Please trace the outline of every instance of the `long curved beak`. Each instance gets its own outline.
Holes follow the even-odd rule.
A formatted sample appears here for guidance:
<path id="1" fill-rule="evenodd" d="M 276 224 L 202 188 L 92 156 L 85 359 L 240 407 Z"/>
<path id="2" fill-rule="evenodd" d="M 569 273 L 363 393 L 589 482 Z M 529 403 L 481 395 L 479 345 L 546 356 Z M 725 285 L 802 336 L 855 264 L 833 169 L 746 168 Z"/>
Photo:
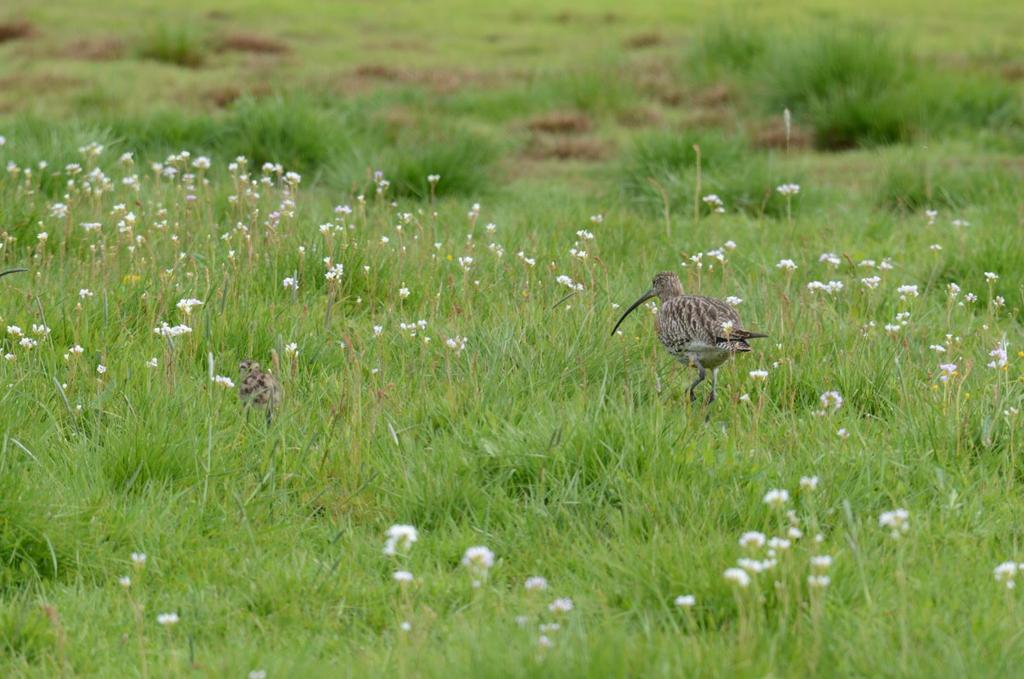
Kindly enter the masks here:
<path id="1" fill-rule="evenodd" d="M 7 270 L 0 272 L 0 278 L 9 274 L 27 271 L 27 269 L 23 268 L 16 268 L 14 269 Z"/>
<path id="2" fill-rule="evenodd" d="M 625 318 L 639 306 L 648 300 L 656 296 L 653 288 L 647 291 L 635 302 L 627 309 L 616 324 L 611 333 L 613 337 Z"/>

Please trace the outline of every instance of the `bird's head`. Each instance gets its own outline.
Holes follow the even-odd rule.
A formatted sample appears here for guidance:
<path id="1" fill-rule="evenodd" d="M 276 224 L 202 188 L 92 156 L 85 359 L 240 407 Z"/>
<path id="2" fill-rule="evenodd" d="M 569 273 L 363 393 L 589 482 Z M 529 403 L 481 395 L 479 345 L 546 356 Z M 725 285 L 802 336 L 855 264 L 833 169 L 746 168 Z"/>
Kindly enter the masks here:
<path id="1" fill-rule="evenodd" d="M 260 371 L 260 364 L 250 359 L 244 359 L 239 364 L 239 369 L 240 373 L 243 378 L 253 372 Z"/>
<path id="2" fill-rule="evenodd" d="M 653 278 L 652 285 L 645 293 L 626 310 L 614 327 L 611 334 L 614 335 L 620 325 L 629 314 L 646 301 L 654 297 L 658 297 L 663 301 L 683 294 L 682 284 L 677 274 L 670 272 L 660 272 Z"/>
<path id="3" fill-rule="evenodd" d="M 651 292 L 663 301 L 672 297 L 682 295 L 683 291 L 681 282 L 677 274 L 673 272 L 661 272 L 654 277 L 652 283 Z"/>

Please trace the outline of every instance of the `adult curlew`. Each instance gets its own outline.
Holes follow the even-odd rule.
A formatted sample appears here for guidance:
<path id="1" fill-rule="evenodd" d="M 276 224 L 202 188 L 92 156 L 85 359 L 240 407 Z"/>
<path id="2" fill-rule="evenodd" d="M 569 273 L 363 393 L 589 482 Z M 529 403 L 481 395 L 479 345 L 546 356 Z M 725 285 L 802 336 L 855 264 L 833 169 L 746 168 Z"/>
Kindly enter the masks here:
<path id="1" fill-rule="evenodd" d="M 739 315 L 729 304 L 714 298 L 684 294 L 680 279 L 675 273 L 661 272 L 654 277 L 652 287 L 627 309 L 613 329 L 612 336 L 627 316 L 648 299 L 659 297 L 662 303 L 656 317 L 657 336 L 670 354 L 681 362 L 694 365 L 698 370 L 698 377 L 688 388 L 691 402 L 696 400 L 695 388 L 706 378 L 706 371 L 711 370 L 712 384 L 709 404 L 716 400 L 717 369 L 734 354 L 752 351 L 747 339 L 763 338 L 767 335 L 741 329 Z"/>

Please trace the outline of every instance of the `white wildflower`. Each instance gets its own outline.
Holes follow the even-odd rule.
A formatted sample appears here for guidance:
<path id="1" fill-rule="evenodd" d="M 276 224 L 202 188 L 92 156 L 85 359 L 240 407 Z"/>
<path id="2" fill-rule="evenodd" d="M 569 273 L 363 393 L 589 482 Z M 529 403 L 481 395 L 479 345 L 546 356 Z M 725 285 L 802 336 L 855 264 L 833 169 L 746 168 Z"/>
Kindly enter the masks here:
<path id="1" fill-rule="evenodd" d="M 680 595 L 675 598 L 674 602 L 677 607 L 682 608 L 690 608 L 694 607 L 696 603 L 696 599 L 694 595 Z"/>
<path id="2" fill-rule="evenodd" d="M 843 399 L 841 395 L 838 391 L 828 391 L 821 394 L 820 399 L 821 407 L 825 409 L 830 409 L 834 412 L 838 410 L 843 404 Z"/>
<path id="3" fill-rule="evenodd" d="M 1006 369 L 1008 362 L 1007 345 L 1005 339 L 1000 341 L 1000 342 L 995 349 L 989 352 L 989 356 L 993 358 L 993 360 L 987 364 L 987 367 L 994 369 Z"/>
<path id="4" fill-rule="evenodd" d="M 173 626 L 179 622 L 179 617 L 177 613 L 172 612 L 170 613 L 162 613 L 157 616 L 157 621 L 160 625 L 167 626 Z"/>
<path id="5" fill-rule="evenodd" d="M 194 298 L 189 298 L 185 299 L 181 299 L 176 305 L 177 308 L 183 312 L 186 316 L 190 315 L 193 308 L 197 306 L 201 306 L 203 302 Z"/>
<path id="6" fill-rule="evenodd" d="M 724 571 L 723 576 L 727 581 L 741 588 L 745 588 L 748 587 L 751 581 L 750 577 L 746 571 L 740 568 L 729 568 Z"/>
<path id="7" fill-rule="evenodd" d="M 1006 561 L 995 567 L 993 573 L 996 581 L 1004 584 L 1007 589 L 1013 589 L 1015 586 L 1015 578 L 1022 565 L 1012 561 Z"/>
<path id="8" fill-rule="evenodd" d="M 822 589 L 826 588 L 830 585 L 831 581 L 830 577 L 826 575 L 809 575 L 807 579 L 808 585 L 811 589 Z"/>
<path id="9" fill-rule="evenodd" d="M 784 506 L 789 500 L 789 493 L 784 489 L 772 489 L 767 492 L 763 498 L 763 502 L 773 508 L 778 509 Z"/>
<path id="10" fill-rule="evenodd" d="M 900 296 L 900 300 L 905 300 L 909 297 L 919 297 L 918 285 L 905 284 L 898 287 L 896 291 Z"/>
<path id="11" fill-rule="evenodd" d="M 574 291 L 583 291 L 584 287 L 581 283 L 577 283 L 572 280 L 569 276 L 564 275 L 560 275 L 555 279 L 558 283 L 563 285 Z"/>
<path id="12" fill-rule="evenodd" d="M 399 552 L 408 552 L 411 548 L 412 544 L 418 540 L 418 530 L 413 526 L 409 525 L 395 524 L 390 527 L 386 533 L 386 543 L 383 551 L 385 555 L 391 556 L 395 555 Z"/>
<path id="13" fill-rule="evenodd" d="M 744 548 L 751 549 L 762 548 L 766 543 L 766 537 L 763 533 L 755 531 L 749 531 L 742 534 L 739 540 L 739 545 Z"/>
<path id="14" fill-rule="evenodd" d="M 548 583 L 544 577 L 538 576 L 534 576 L 529 578 L 525 581 L 524 586 L 527 591 L 539 591 L 547 589 Z"/>
<path id="15" fill-rule="evenodd" d="M 909 530 L 909 513 L 906 509 L 898 508 L 893 510 L 882 513 L 879 518 L 879 525 L 885 528 L 889 528 L 894 539 L 898 539 L 902 534 L 906 534 Z"/>

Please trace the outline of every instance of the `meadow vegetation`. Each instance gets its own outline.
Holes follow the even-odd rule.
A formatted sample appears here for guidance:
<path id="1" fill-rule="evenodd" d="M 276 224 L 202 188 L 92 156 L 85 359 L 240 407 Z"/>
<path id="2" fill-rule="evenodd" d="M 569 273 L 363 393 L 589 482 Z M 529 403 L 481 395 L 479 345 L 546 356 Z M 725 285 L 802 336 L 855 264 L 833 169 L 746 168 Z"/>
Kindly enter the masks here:
<path id="1" fill-rule="evenodd" d="M 1021 12 L 1001 5 L 987 22 L 951 2 L 934 31 L 917 27 L 918 3 L 816 11 L 775 2 L 739 19 L 642 2 L 629 10 L 597 1 L 561 11 L 536 3 L 442 14 L 396 3 L 387 17 L 371 5 L 304 13 L 236 0 L 215 12 L 169 7 L 160 23 L 144 23 L 130 2 L 46 8 L 20 2 L 0 22 L 0 270 L 29 269 L 0 277 L 0 669 L 7 676 L 766 676 L 1007 676 L 1024 660 L 1019 642 L 1024 382 L 1024 123 L 1020 86 L 1024 55 L 1004 33 Z M 730 300 L 748 327 L 771 336 L 721 370 L 715 405 L 687 403 L 688 372 L 662 352 L 646 307 L 608 336 L 621 311 L 663 270 L 678 272 L 687 291 Z M 286 398 L 270 425 L 238 404 L 238 362 L 252 357 L 280 377 Z"/>

